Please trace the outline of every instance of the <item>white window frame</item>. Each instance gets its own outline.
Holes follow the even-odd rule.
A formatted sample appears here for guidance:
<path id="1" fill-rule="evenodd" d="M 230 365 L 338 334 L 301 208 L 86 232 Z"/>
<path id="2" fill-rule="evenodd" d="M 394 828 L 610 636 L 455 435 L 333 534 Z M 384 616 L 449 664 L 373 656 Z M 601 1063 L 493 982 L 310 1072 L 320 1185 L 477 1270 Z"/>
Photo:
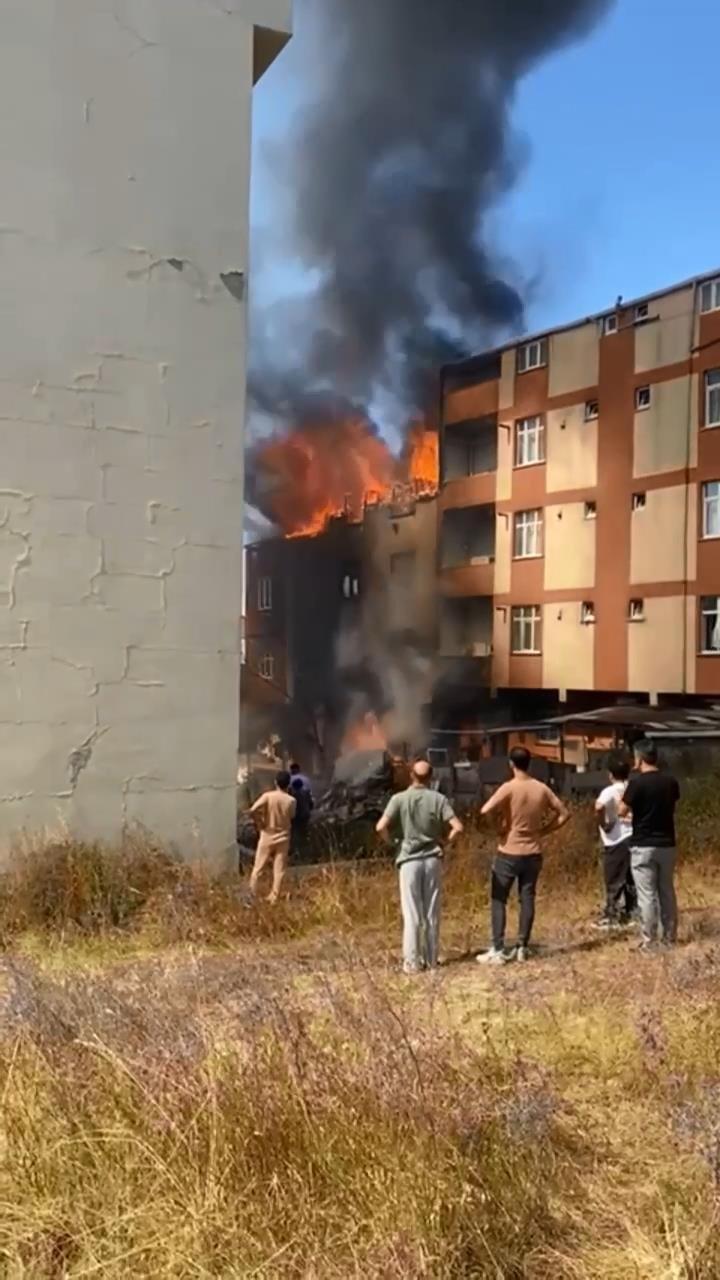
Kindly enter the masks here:
<path id="1" fill-rule="evenodd" d="M 633 512 L 645 509 L 647 504 L 647 494 L 643 491 L 633 492 L 631 501 Z"/>
<path id="2" fill-rule="evenodd" d="M 275 675 L 275 661 L 273 653 L 266 653 L 262 655 L 259 665 L 258 672 L 261 678 L 270 682 L 274 681 Z"/>
<path id="3" fill-rule="evenodd" d="M 720 538 L 720 481 L 715 480 L 704 482 L 701 487 L 702 538 L 710 540 Z M 714 531 L 710 527 L 714 525 Z"/>
<path id="4" fill-rule="evenodd" d="M 645 620 L 645 606 L 644 599 L 640 598 L 634 598 L 630 600 L 628 608 L 628 620 L 631 622 L 640 622 Z"/>
<path id="5" fill-rule="evenodd" d="M 643 302 L 638 304 L 634 308 L 634 318 L 635 322 L 641 322 L 649 318 L 649 302 Z"/>
<path id="6" fill-rule="evenodd" d="M 720 654 L 720 596 L 701 596 L 700 601 L 700 654 L 715 656 Z M 715 617 L 716 646 L 708 647 L 705 642 L 705 618 Z M 714 602 L 714 607 L 710 607 L 711 602 Z"/>
<path id="7" fill-rule="evenodd" d="M 515 421 L 515 439 L 514 446 L 515 464 L 517 468 L 528 466 L 540 465 L 545 462 L 545 423 L 543 415 L 532 415 Z"/>
<path id="8" fill-rule="evenodd" d="M 581 605 L 581 613 L 580 620 L 582 625 L 590 625 L 596 623 L 596 615 L 594 603 L 590 602 L 583 602 Z"/>
<path id="9" fill-rule="evenodd" d="M 271 612 L 273 605 L 273 581 L 271 576 L 261 576 L 258 580 L 258 611 L 263 612 Z"/>
<path id="10" fill-rule="evenodd" d="M 519 346 L 517 350 L 517 356 L 516 367 L 519 374 L 544 367 L 548 364 L 547 338 L 534 339 Z"/>
<path id="11" fill-rule="evenodd" d="M 711 280 L 703 282 L 700 286 L 700 314 L 706 314 L 720 309 L 720 276 Z"/>
<path id="12" fill-rule="evenodd" d="M 704 427 L 710 429 L 720 426 L 720 369 L 706 370 L 705 377 L 705 416 Z"/>
<path id="13" fill-rule="evenodd" d="M 594 501 L 586 501 L 584 505 L 584 520 L 593 520 L 597 519 L 597 503 Z"/>
<path id="14" fill-rule="evenodd" d="M 644 411 L 650 408 L 652 400 L 652 391 L 649 385 L 635 387 L 635 411 L 638 412 Z"/>
<path id="15" fill-rule="evenodd" d="M 609 336 L 617 332 L 619 327 L 617 312 L 602 317 L 601 326 L 602 336 Z"/>
<path id="16" fill-rule="evenodd" d="M 542 608 L 538 605 L 512 606 L 511 613 L 511 652 L 515 655 L 538 655 L 542 653 Z M 516 644 L 516 627 L 522 628 L 520 644 Z"/>
<path id="17" fill-rule="evenodd" d="M 599 400 L 593 399 L 585 402 L 585 410 L 584 417 L 586 422 L 597 420 L 599 417 Z"/>
<path id="18" fill-rule="evenodd" d="M 513 535 L 513 559 L 519 559 L 541 558 L 543 554 L 543 508 L 535 508 L 515 513 Z"/>

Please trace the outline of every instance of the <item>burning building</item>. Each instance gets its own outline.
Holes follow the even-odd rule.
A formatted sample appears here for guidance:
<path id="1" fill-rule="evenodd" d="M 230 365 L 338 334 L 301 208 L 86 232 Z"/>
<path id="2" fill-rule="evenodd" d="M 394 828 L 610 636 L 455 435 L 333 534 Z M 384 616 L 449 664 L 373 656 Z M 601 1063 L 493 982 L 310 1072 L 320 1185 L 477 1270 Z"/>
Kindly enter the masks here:
<path id="1" fill-rule="evenodd" d="M 333 727 L 332 750 L 349 724 L 353 743 L 421 738 L 430 705 L 436 729 L 486 728 L 498 719 L 540 719 L 561 710 L 588 711 L 619 700 L 650 704 L 718 698 L 720 639 L 720 474 L 717 427 L 720 422 L 720 277 L 707 275 L 555 331 L 525 339 L 443 368 L 438 473 L 363 497 L 362 507 L 337 507 L 314 536 L 284 537 L 253 547 L 248 552 L 248 612 L 251 661 L 272 670 L 291 700 Z M 435 466 L 434 440 L 416 435 L 413 454 Z"/>
<path id="2" fill-rule="evenodd" d="M 398 460 L 369 428 L 354 424 L 340 434 L 335 455 L 332 436 L 323 436 L 327 458 L 318 438 L 303 439 L 300 432 L 262 447 L 253 469 L 268 481 L 271 507 L 284 532 L 246 548 L 246 663 L 280 691 L 285 703 L 286 736 L 295 751 L 313 749 L 319 764 L 328 764 L 342 748 L 380 747 L 390 743 L 414 744 L 422 731 L 424 705 L 430 701 L 436 662 L 438 625 L 436 587 L 438 450 L 436 434 L 416 428 L 411 434 L 403 456 Z M 295 485 L 286 487 L 287 469 L 311 457 L 312 483 L 309 491 L 302 491 L 302 464 Z"/>

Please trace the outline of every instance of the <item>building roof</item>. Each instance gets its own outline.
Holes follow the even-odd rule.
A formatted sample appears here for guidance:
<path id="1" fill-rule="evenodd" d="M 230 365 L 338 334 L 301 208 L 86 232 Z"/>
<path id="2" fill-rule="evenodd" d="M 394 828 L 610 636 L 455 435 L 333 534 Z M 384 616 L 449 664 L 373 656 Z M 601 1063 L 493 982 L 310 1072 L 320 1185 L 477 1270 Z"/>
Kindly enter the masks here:
<path id="1" fill-rule="evenodd" d="M 460 374 L 471 374 L 489 358 L 501 355 L 519 344 L 539 340 L 555 334 L 566 332 L 588 323 L 598 323 L 601 319 L 617 310 L 617 306 L 610 306 L 600 311 L 564 324 L 529 333 L 518 334 L 514 339 L 457 361 L 450 362 L 442 366 L 441 375 L 453 373 Z M 690 287 L 695 287 L 720 276 L 720 267 L 641 296 L 627 300 L 623 298 L 620 309 L 629 310 L 645 302 L 649 302 Z"/>

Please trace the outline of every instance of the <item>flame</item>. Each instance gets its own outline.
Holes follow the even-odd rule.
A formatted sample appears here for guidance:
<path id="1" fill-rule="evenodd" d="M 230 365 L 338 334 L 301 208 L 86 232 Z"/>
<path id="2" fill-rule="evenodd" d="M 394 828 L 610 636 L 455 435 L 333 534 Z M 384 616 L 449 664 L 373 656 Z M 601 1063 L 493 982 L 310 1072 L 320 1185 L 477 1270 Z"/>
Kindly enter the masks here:
<path id="1" fill-rule="evenodd" d="M 438 433 L 428 429 L 420 422 L 412 426 L 409 437 L 409 461 L 408 465 L 409 479 L 425 492 L 433 493 L 437 490 L 439 481 L 439 440 Z"/>
<path id="2" fill-rule="evenodd" d="M 341 749 L 343 754 L 355 751 L 383 750 L 387 749 L 387 735 L 383 726 L 375 713 L 369 711 L 360 721 L 348 727 L 343 740 Z"/>
<path id="3" fill-rule="evenodd" d="M 331 423 L 310 424 L 281 437 L 272 437 L 255 451 L 253 469 L 259 478 L 257 495 L 261 506 L 288 537 L 306 537 L 321 533 L 331 519 L 343 516 L 352 521 L 362 520 L 365 507 L 386 501 L 401 487 L 408 486 L 418 494 L 435 493 L 438 483 L 438 436 L 420 423 L 412 425 L 401 458 L 395 456 L 367 419 L 359 415 Z"/>

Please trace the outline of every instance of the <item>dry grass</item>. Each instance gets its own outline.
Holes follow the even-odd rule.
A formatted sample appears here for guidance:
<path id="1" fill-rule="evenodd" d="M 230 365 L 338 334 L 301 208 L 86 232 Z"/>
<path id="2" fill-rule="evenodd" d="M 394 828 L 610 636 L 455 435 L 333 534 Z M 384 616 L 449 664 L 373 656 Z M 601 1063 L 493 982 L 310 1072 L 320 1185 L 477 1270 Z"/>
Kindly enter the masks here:
<path id="1" fill-rule="evenodd" d="M 537 924 L 543 955 L 535 964 L 484 974 L 464 954 L 485 940 L 486 890 L 478 869 L 488 849 L 474 833 L 447 865 L 446 966 L 436 975 L 407 983 L 395 971 L 398 924 L 394 874 L 384 865 L 326 869 L 303 875 L 280 910 L 247 906 L 234 884 L 214 884 L 137 839 L 115 853 L 66 841 L 22 852 L 0 894 L 0 927 L 5 944 L 0 991 L 0 1275 L 11 1277 L 179 1277 L 419 1280 L 718 1280 L 720 1267 L 720 858 L 717 851 L 718 787 L 699 783 L 683 813 L 683 944 L 674 955 L 640 961 L 624 941 L 598 939 L 588 926 L 599 893 L 591 824 L 581 813 L 549 857 Z"/>

